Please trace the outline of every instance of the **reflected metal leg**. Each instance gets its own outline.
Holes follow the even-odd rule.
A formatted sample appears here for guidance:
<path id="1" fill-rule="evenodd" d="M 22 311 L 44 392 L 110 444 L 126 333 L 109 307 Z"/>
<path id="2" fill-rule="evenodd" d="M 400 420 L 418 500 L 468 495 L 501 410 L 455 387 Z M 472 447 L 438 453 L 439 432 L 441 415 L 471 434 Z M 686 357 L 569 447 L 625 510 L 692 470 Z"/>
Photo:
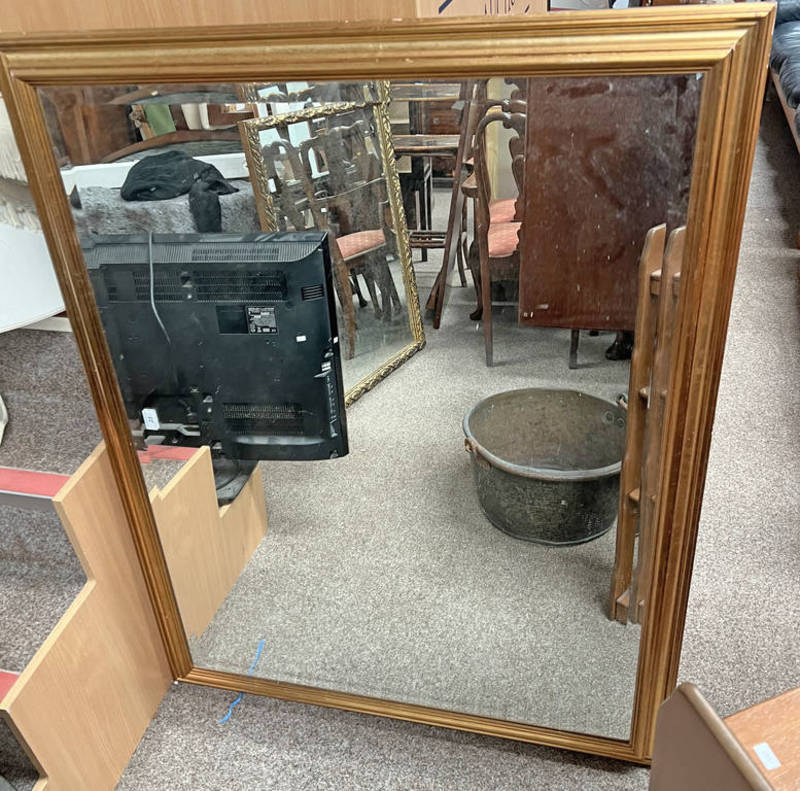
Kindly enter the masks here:
<path id="1" fill-rule="evenodd" d="M 578 329 L 573 329 L 571 332 L 569 359 L 569 369 L 575 369 L 578 367 L 578 351 L 580 332 Z"/>

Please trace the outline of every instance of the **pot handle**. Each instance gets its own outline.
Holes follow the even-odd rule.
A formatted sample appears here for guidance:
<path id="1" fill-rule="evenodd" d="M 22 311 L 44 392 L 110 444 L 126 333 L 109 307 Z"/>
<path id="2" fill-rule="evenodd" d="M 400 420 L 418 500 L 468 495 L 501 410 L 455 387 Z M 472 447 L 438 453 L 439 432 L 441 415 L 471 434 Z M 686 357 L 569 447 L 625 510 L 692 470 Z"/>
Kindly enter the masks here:
<path id="1" fill-rule="evenodd" d="M 476 463 L 483 469 L 489 469 L 491 464 L 480 454 L 477 443 L 470 437 L 465 437 L 465 450 L 472 455 Z"/>

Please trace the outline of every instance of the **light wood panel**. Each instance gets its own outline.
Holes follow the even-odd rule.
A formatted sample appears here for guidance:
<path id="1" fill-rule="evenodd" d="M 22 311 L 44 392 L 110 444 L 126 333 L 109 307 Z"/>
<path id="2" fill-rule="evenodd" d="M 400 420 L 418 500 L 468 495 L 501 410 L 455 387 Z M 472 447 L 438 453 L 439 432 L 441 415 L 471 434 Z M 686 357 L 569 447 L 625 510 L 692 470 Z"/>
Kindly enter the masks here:
<path id="1" fill-rule="evenodd" d="M 638 303 L 636 316 L 635 337 L 629 377 L 626 444 L 620 478 L 620 494 L 616 540 L 615 564 L 609 603 L 610 617 L 624 623 L 628 621 L 628 607 L 626 601 L 619 601 L 631 585 L 636 536 L 639 520 L 639 497 L 633 494 L 640 489 L 642 460 L 648 406 L 640 394 L 649 385 L 654 349 L 653 341 L 656 330 L 657 306 L 650 289 L 651 277 L 662 265 L 666 239 L 666 224 L 661 224 L 650 229 L 646 236 L 639 265 L 638 288 Z"/>
<path id="2" fill-rule="evenodd" d="M 137 2 L 115 2 L 111 0 L 61 0 L 57 3 L 47 0 L 7 0 L 0 16 L 0 33 L 71 30 L 133 29 L 313 21 L 350 21 L 445 16 L 491 15 L 496 16 L 518 15 L 546 12 L 546 0 L 520 0 L 512 6 L 509 0 L 493 0 L 488 4 L 482 0 L 355 0 L 294 0 L 290 2 L 257 2 L 250 0 L 141 0 Z"/>
<path id="3" fill-rule="evenodd" d="M 796 688 L 725 718 L 725 723 L 776 791 L 796 791 L 800 786 L 800 688 Z M 769 770 L 754 747 L 766 743 L 781 765 Z"/>
<path id="4" fill-rule="evenodd" d="M 665 428 L 665 414 L 678 304 L 678 286 L 684 254 L 686 231 L 686 226 L 671 231 L 667 244 L 659 279 L 650 286 L 659 285 L 658 315 L 651 375 L 648 396 L 648 405 L 643 452 L 643 461 L 639 502 L 639 538 L 637 550 L 637 568 L 632 581 L 629 617 L 636 622 L 641 622 L 649 593 L 650 586 L 655 525 L 655 510 L 661 475 L 661 453 Z"/>
<path id="5" fill-rule="evenodd" d="M 203 633 L 266 532 L 267 518 L 261 475 L 258 466 L 234 502 L 221 508 L 217 504 L 210 450 L 206 447 L 198 450 L 162 490 L 155 488 L 149 493 L 162 546 L 185 630 L 192 637 Z"/>
<path id="6" fill-rule="evenodd" d="M 112 791 L 172 680 L 167 659 L 104 445 L 99 446 L 53 499 L 55 507 L 86 573 L 86 584 L 0 704 L 0 709 L 42 776 L 34 791 Z"/>

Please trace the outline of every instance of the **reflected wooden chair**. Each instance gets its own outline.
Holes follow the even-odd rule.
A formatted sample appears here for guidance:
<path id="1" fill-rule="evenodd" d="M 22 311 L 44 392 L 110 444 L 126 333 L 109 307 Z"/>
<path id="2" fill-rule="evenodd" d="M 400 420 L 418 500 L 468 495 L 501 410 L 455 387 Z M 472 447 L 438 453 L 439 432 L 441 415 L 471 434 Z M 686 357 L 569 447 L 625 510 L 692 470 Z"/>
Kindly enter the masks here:
<path id="1" fill-rule="evenodd" d="M 479 84 L 469 123 L 467 155 L 471 173 L 462 183 L 461 190 L 465 197 L 473 201 L 473 239 L 477 239 L 477 212 L 475 208 L 478 192 L 474 155 L 475 133 L 478 123 L 491 110 L 525 114 L 527 110 L 526 102 L 516 99 L 493 100 L 486 97 L 486 86 Z M 489 200 L 489 213 L 490 223 L 521 222 L 522 212 L 518 198 L 494 198 Z M 520 187 L 522 180 L 525 144 L 524 135 L 510 137 L 509 150 L 515 182 Z M 476 309 L 470 315 L 470 320 L 480 320 L 483 312 L 479 269 L 471 266 L 477 302 Z M 466 260 L 475 260 L 466 252 Z M 466 223 L 466 207 L 462 223 Z"/>
<path id="2" fill-rule="evenodd" d="M 371 126 L 364 118 L 351 123 L 327 128 L 301 144 L 300 151 L 311 212 L 318 227 L 327 228 L 343 261 L 347 267 L 364 275 L 371 296 L 376 317 L 390 321 L 394 313 L 402 310 L 402 304 L 388 264 L 388 254 L 397 252 L 391 225 L 388 198 L 382 164 Z M 323 171 L 322 179 L 313 178 L 312 156 Z"/>
<path id="3" fill-rule="evenodd" d="M 666 401 L 684 247 L 685 227 L 673 229 L 666 244 L 666 226 L 662 224 L 648 231 L 640 260 L 635 335 L 629 378 L 626 444 L 620 480 L 620 492 L 614 568 L 609 599 L 609 617 L 621 622 L 641 622 L 649 595 L 654 539 L 653 531 L 655 520 Z"/>
<path id="4" fill-rule="evenodd" d="M 494 123 L 516 132 L 516 138 L 524 141 L 526 116 L 523 112 L 508 112 L 501 109 L 491 109 L 477 124 L 475 136 L 475 171 L 477 192 L 475 205 L 476 227 L 476 243 L 470 256 L 470 266 L 481 301 L 486 363 L 490 367 L 493 363 L 492 297 L 491 293 L 493 276 L 504 279 L 517 279 L 519 270 L 519 236 L 522 222 L 516 220 L 492 221 L 491 208 L 491 186 L 488 169 L 486 150 L 486 130 Z M 515 143 L 509 148 L 520 153 L 512 156 L 511 168 L 516 182 L 519 195 L 524 195 L 522 182 L 524 147 Z M 477 248 L 477 261 L 474 253 Z"/>
<path id="5" fill-rule="evenodd" d="M 313 198 L 315 185 L 309 184 L 299 151 L 290 141 L 281 139 L 261 147 L 266 179 L 273 204 L 276 227 L 280 230 L 304 231 L 314 227 L 324 230 L 326 225 L 324 214 L 317 210 Z M 356 326 L 355 310 L 353 304 L 353 292 L 358 293 L 360 304 L 366 304 L 356 281 L 357 274 L 364 274 L 369 289 L 370 282 L 368 273 L 359 271 L 356 263 L 349 267 L 333 238 L 329 245 L 333 267 L 334 285 L 341 308 L 344 327 L 339 328 L 344 340 L 343 347 L 345 359 L 352 359 L 355 354 Z"/>

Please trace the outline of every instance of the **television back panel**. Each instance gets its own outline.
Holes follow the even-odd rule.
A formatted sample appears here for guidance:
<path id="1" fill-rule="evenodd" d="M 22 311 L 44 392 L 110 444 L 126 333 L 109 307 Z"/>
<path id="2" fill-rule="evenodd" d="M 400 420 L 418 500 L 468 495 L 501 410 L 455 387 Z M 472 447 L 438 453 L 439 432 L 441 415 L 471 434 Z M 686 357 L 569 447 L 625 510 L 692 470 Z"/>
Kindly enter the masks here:
<path id="1" fill-rule="evenodd" d="M 319 231 L 294 233 L 95 236 L 81 242 L 129 418 L 142 419 L 148 433 L 171 431 L 174 439 L 183 429 L 186 444 L 220 444 L 225 455 L 241 459 L 319 459 L 345 455 L 348 450 L 341 365 L 327 236 Z M 200 435 L 192 439 L 184 427 L 198 425 Z"/>

